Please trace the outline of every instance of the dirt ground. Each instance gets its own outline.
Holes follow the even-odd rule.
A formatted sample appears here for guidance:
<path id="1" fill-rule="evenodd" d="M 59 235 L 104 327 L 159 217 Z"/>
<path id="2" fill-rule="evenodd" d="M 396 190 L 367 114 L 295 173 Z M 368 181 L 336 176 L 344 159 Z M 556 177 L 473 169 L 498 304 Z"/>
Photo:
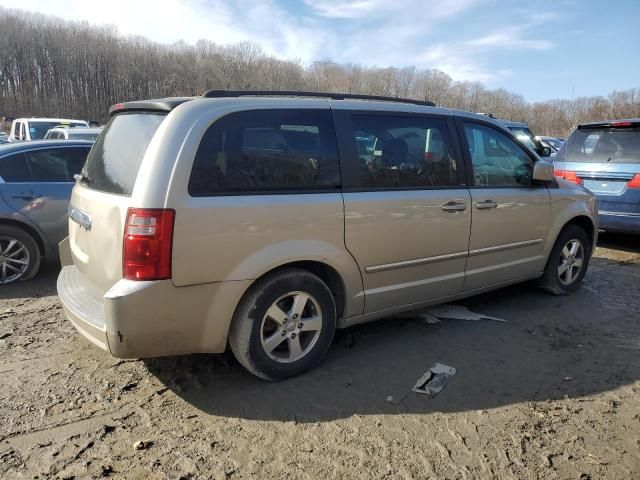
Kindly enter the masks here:
<path id="1" fill-rule="evenodd" d="M 55 293 L 56 268 L 51 268 L 33 282 L 0 289 L 0 478 L 76 479 L 105 477 L 135 479 L 353 478 L 544 479 L 640 479 L 640 238 L 604 235 L 582 289 L 571 297 L 552 297 L 526 284 L 471 298 L 460 303 L 474 311 L 501 318 L 508 322 L 447 320 L 435 324 L 417 314 L 340 331 L 325 361 L 314 372 L 286 382 L 268 384 L 247 374 L 229 355 L 203 355 L 142 361 L 118 361 L 82 339 L 64 318 Z M 437 361 L 458 369 L 444 390 L 433 400 L 410 391 L 416 380 Z"/>

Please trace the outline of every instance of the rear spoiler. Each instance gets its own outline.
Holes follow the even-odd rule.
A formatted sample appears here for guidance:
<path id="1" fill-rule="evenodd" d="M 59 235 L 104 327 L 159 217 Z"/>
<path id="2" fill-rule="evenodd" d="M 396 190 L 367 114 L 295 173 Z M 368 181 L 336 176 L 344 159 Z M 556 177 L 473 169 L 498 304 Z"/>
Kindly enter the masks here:
<path id="1" fill-rule="evenodd" d="M 109 112 L 110 116 L 125 112 L 137 111 L 158 112 L 169 112 L 181 104 L 195 99 L 197 97 L 172 97 L 162 99 L 146 100 L 118 103 L 110 107 Z"/>
<path id="2" fill-rule="evenodd" d="M 635 119 L 633 120 L 619 120 L 603 122 L 597 122 L 579 125 L 577 128 L 582 130 L 589 129 L 614 128 L 631 128 L 640 127 L 640 120 Z"/>

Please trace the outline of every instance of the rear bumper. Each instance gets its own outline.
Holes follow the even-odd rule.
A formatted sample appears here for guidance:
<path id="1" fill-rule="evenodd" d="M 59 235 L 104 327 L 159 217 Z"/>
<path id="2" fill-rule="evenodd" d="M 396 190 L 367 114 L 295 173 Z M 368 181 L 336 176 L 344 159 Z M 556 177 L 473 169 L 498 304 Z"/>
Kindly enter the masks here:
<path id="1" fill-rule="evenodd" d="M 599 228 L 606 231 L 626 233 L 640 233 L 640 214 L 629 214 L 600 211 L 598 216 L 599 218 Z"/>
<path id="2" fill-rule="evenodd" d="M 83 284 L 74 267 L 63 267 L 57 279 L 57 291 L 62 302 L 64 311 L 67 317 L 76 329 L 93 344 L 104 350 L 109 351 L 106 323 L 103 306 L 96 294 L 91 294 Z"/>
<path id="3" fill-rule="evenodd" d="M 119 358 L 142 358 L 194 353 L 219 353 L 225 350 L 229 325 L 236 305 L 251 281 L 223 282 L 185 287 L 175 287 L 170 280 L 147 282 L 121 280 L 103 295 L 90 283 L 75 266 L 64 266 L 58 278 L 57 289 L 65 314 L 77 330 L 93 344 Z"/>

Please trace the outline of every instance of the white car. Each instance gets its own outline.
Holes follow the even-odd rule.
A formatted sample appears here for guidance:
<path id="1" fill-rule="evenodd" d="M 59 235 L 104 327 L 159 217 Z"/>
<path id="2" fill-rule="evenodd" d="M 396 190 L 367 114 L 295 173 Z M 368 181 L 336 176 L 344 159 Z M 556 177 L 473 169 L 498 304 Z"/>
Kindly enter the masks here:
<path id="1" fill-rule="evenodd" d="M 11 131 L 9 137 L 9 142 L 20 141 L 29 141 L 43 139 L 48 131 L 53 128 L 60 126 L 79 127 L 89 127 L 88 121 L 69 119 L 43 118 L 19 118 L 12 121 Z"/>
<path id="2" fill-rule="evenodd" d="M 103 128 L 104 127 L 76 127 L 72 128 L 66 127 L 57 127 L 47 131 L 44 140 L 82 140 L 95 141 L 99 135 Z"/>

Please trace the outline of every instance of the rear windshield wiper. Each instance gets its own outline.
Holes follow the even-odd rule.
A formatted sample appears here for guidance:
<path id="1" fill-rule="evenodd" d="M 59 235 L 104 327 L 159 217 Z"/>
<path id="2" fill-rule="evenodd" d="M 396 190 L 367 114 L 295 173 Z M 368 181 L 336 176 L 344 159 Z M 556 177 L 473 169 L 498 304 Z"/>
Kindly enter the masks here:
<path id="1" fill-rule="evenodd" d="M 95 182 L 86 175 L 82 173 L 78 173 L 80 174 L 74 174 L 73 178 L 79 182 L 88 185 Z"/>

